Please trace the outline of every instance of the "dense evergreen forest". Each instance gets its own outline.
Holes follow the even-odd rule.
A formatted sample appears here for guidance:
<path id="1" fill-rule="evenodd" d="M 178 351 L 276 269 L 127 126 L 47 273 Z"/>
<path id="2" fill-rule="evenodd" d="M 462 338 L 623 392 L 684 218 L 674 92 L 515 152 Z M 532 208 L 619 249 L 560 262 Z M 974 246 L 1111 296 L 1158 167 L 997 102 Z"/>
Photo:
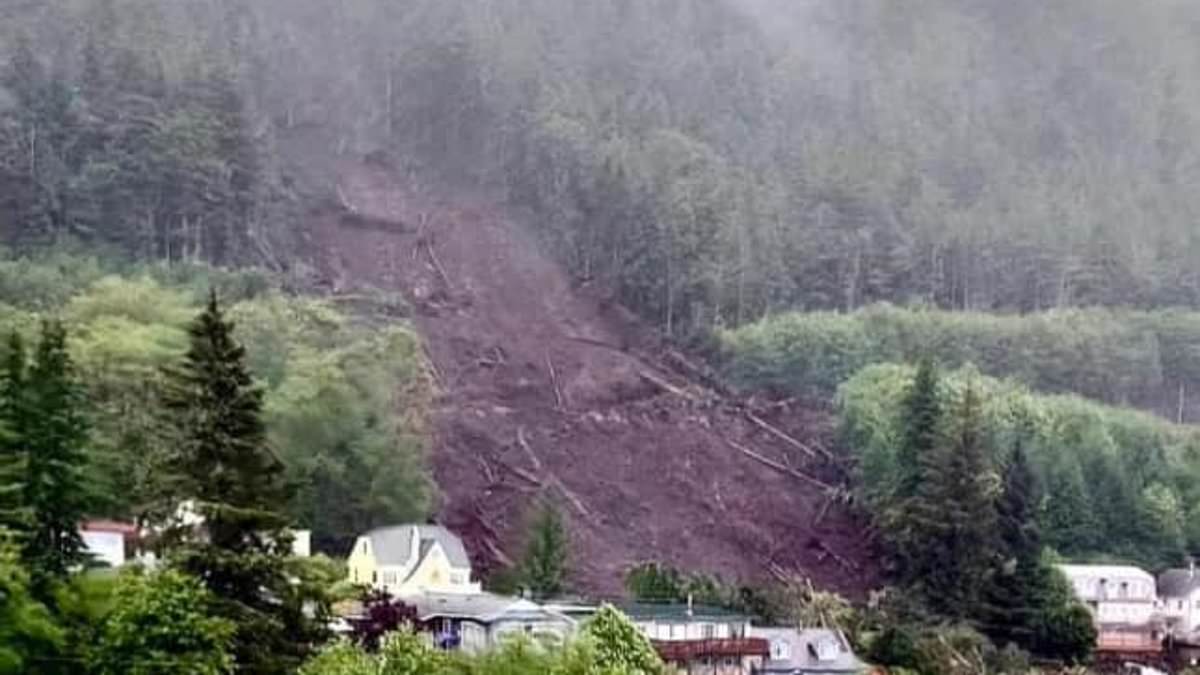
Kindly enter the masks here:
<path id="1" fill-rule="evenodd" d="M 57 0 L 6 4 L 3 24 L 4 84 L 0 94 L 0 167 L 6 240 L 23 246 L 72 234 L 142 257 L 227 261 L 247 258 L 284 266 L 296 233 L 290 211 L 329 155 L 387 150 L 403 164 L 495 186 L 532 210 L 546 239 L 581 278 L 605 280 L 629 303 L 676 336 L 747 321 L 781 308 L 852 309 L 877 301 L 920 302 L 946 308 L 1021 311 L 1079 305 L 1196 306 L 1200 301 L 1194 226 L 1197 120 L 1195 6 L 1178 0 L 1137 7 L 1119 2 L 960 1 L 796 3 L 779 0 L 548 0 L 191 2 Z"/>
<path id="2" fill-rule="evenodd" d="M 375 524 L 424 519 L 437 501 L 425 458 L 433 386 L 405 304 L 380 289 L 328 294 L 313 271 L 309 215 L 346 206 L 337 166 L 367 158 L 414 185 L 487 194 L 523 221 L 577 282 L 632 309 L 668 339 L 710 355 L 738 387 L 836 411 L 854 490 L 836 493 L 865 512 L 893 588 L 865 611 L 872 659 L 925 672 L 966 672 L 957 665 L 925 669 L 931 650 L 958 663 L 944 626 L 965 625 L 973 655 L 1010 643 L 1042 658 L 1085 659 L 1095 638 L 1089 617 L 1050 564 L 1060 558 L 1132 561 L 1159 569 L 1200 551 L 1200 432 L 1187 424 L 1200 420 L 1200 65 L 1200 6 L 1192 0 L 830 0 L 8 0 L 0 3 L 0 416 L 0 674 L 40 666 L 111 674 L 163 650 L 200 672 L 293 673 L 324 639 L 299 608 L 326 610 L 337 569 L 290 569 L 281 548 L 259 536 L 289 523 L 313 528 L 317 548 L 340 553 L 353 535 Z M 72 523 L 85 516 L 160 518 L 182 490 L 203 496 L 216 520 L 214 541 L 167 542 L 168 570 L 124 578 L 92 604 Z M 421 672 L 522 672 L 520 668 L 651 674 L 661 667 L 632 627 L 607 614 L 593 639 L 549 654 L 510 649 L 474 662 L 449 661 L 400 635 L 379 656 L 342 643 L 307 664 L 305 674 L 376 672 L 390 650 L 428 660 Z M 536 543 L 539 593 L 568 589 L 565 525 L 546 511 Z M 807 585 L 795 616 L 845 619 L 855 611 Z M 171 612 L 179 629 L 144 643 L 136 626 Z M 218 388 L 239 405 L 212 404 Z M 214 478 L 213 462 L 237 468 Z"/>
<path id="3" fill-rule="evenodd" d="M 270 443 L 287 467 L 286 479 L 296 489 L 289 502 L 291 521 L 314 530 L 314 546 L 337 553 L 359 532 L 382 522 L 424 518 L 434 494 L 425 466 L 425 413 L 430 393 L 415 335 L 404 325 L 370 320 L 323 300 L 281 294 L 272 275 L 256 271 L 228 272 L 202 266 L 121 266 L 84 255 L 60 253 L 32 259 L 0 260 L 0 332 L 18 334 L 32 342 L 42 316 L 61 316 L 86 400 L 85 412 L 91 424 L 87 461 L 92 515 L 143 521 L 161 519 L 177 500 L 177 478 L 170 466 L 174 445 L 163 410 L 168 368 L 184 353 L 188 341 L 186 327 L 211 287 L 227 299 L 236 337 L 248 347 L 247 362 L 265 390 L 264 415 Z"/>

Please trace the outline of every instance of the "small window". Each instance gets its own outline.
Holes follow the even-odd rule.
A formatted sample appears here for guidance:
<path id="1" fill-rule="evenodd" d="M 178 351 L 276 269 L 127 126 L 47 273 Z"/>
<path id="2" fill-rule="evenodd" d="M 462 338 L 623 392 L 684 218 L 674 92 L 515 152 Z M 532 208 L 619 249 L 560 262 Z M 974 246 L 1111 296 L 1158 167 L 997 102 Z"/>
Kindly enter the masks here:
<path id="1" fill-rule="evenodd" d="M 373 570 L 372 575 L 372 583 L 378 583 L 378 572 Z"/>
<path id="2" fill-rule="evenodd" d="M 776 640 L 771 642 L 770 648 L 772 660 L 791 660 L 791 644 L 784 640 Z"/>
<path id="3" fill-rule="evenodd" d="M 704 639 L 712 639 L 715 637 L 716 629 L 715 625 L 710 623 L 706 623 L 701 625 L 701 637 Z"/>

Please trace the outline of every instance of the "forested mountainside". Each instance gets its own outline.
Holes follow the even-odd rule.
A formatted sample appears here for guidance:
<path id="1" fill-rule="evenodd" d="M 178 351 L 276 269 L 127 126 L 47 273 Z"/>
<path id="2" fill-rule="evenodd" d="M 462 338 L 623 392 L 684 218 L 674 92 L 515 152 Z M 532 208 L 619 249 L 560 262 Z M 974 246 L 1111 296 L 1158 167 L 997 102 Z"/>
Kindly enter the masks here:
<path id="1" fill-rule="evenodd" d="M 318 549 L 338 556 L 367 527 L 432 518 L 461 534 L 488 585 L 528 584 L 537 523 L 551 523 L 553 589 L 608 594 L 654 590 L 683 601 L 699 590 L 719 603 L 765 616 L 776 599 L 797 622 L 838 623 L 874 661 L 924 672 L 1020 671 L 996 659 L 1086 660 L 1096 640 L 1092 619 L 1053 564 L 1061 559 L 1133 562 L 1159 570 L 1200 551 L 1200 432 L 1188 424 L 1200 416 L 1200 88 L 1200 6 L 1192 0 L 827 0 L 7 0 L 0 10 L 0 330 L 11 335 L 0 350 L 0 438 L 0 529 L 31 537 L 0 545 L 0 596 L 19 597 L 36 648 L 0 642 L 0 671 L 33 652 L 71 664 L 126 648 L 121 621 L 171 594 L 209 623 L 211 671 L 291 673 L 319 640 L 302 629 L 302 606 L 324 607 L 339 569 L 319 562 L 295 573 L 273 533 L 285 523 L 312 528 Z M 157 520 L 186 491 L 234 521 L 226 538 L 163 545 L 170 572 L 126 579 L 125 606 L 95 621 L 59 601 L 81 556 L 74 528 L 86 516 Z M 52 473 L 65 500 L 29 487 Z M 238 584 L 212 583 L 236 557 Z M 373 659 L 348 649 L 340 655 L 368 669 Z"/>
<path id="2" fill-rule="evenodd" d="M 797 3 L 780 0 L 498 0 L 158 2 L 154 0 L 5 2 L 2 35 L 6 63 L 0 105 L 0 160 L 6 240 L 23 245 L 71 234 L 144 257 L 285 261 L 298 234 L 292 212 L 302 170 L 281 171 L 281 156 L 315 173 L 324 154 L 286 152 L 319 128 L 321 152 L 358 153 L 386 149 L 407 164 L 505 188 L 511 201 L 531 207 L 537 227 L 578 277 L 609 282 L 626 302 L 675 336 L 746 321 L 783 307 L 852 309 L 881 300 L 956 308 L 1023 311 L 1077 305 L 1195 306 L 1200 300 L 1195 232 L 1198 104 L 1195 4 L 1176 0 L 1151 3 L 945 0 Z"/>
<path id="3" fill-rule="evenodd" d="M 62 252 L 17 260 L 0 258 L 0 331 L 6 338 L 0 354 L 13 358 L 7 336 L 14 332 L 33 343 L 41 319 L 56 317 L 63 321 L 87 405 L 90 433 L 87 458 L 91 515 L 143 521 L 163 516 L 162 509 L 169 508 L 178 479 L 171 464 L 175 449 L 167 432 L 171 420 L 163 409 L 169 369 L 187 348 L 187 326 L 211 288 L 228 303 L 237 338 L 248 348 L 248 362 L 263 388 L 265 417 L 270 443 L 287 467 L 287 479 L 295 491 L 287 506 L 289 517 L 313 530 L 314 547 L 332 552 L 350 545 L 355 534 L 381 521 L 425 518 L 436 497 L 426 467 L 430 387 L 424 373 L 418 337 L 406 326 L 388 319 L 385 302 L 348 307 L 328 300 L 282 294 L 273 275 L 259 271 L 226 272 L 200 265 L 163 266 L 118 264 L 92 255 Z"/>

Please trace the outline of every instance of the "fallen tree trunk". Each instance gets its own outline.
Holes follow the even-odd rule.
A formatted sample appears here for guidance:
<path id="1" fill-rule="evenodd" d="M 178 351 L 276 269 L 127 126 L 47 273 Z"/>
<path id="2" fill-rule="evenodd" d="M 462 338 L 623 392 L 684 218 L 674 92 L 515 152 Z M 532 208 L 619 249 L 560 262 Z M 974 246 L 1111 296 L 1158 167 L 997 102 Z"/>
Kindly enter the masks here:
<path id="1" fill-rule="evenodd" d="M 754 460 L 785 475 L 789 475 L 802 481 L 830 492 L 837 491 L 836 487 L 809 475 L 786 466 L 736 442 L 726 439 L 729 445 Z"/>
<path id="2" fill-rule="evenodd" d="M 746 412 L 747 419 L 760 428 L 779 439 L 815 458 L 819 453 L 812 448 L 763 420 L 752 412 Z M 832 458 L 827 451 L 823 453 L 827 460 Z"/>
<path id="3" fill-rule="evenodd" d="M 664 379 L 647 371 L 639 370 L 638 373 L 641 378 L 654 385 L 664 391 L 691 401 L 696 401 L 695 397 L 690 393 L 668 382 Z"/>

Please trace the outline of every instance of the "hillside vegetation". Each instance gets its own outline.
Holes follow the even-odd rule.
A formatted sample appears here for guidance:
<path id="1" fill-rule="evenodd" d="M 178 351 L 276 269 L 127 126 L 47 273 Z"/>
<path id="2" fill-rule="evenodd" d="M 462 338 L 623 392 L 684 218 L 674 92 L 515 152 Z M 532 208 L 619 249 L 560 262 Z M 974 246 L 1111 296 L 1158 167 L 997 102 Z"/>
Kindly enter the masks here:
<path id="1" fill-rule="evenodd" d="M 839 385 L 868 364 L 912 362 L 927 354 L 952 368 L 971 363 L 988 375 L 1014 378 L 1041 392 L 1075 393 L 1098 401 L 1155 410 L 1172 420 L 1200 418 L 1200 394 L 1189 397 L 1200 385 L 1200 313 L 1182 310 L 1069 309 L 1024 315 L 1008 315 L 901 308 L 889 305 L 877 305 L 847 314 L 834 312 L 786 313 L 719 334 L 727 373 L 741 386 L 820 398 L 830 397 Z"/>
<path id="2" fill-rule="evenodd" d="M 0 262 L 0 332 L 18 331 L 32 341 L 41 318 L 62 318 L 69 332 L 71 356 L 75 359 L 88 400 L 86 413 L 93 427 L 89 449 L 89 475 L 100 506 L 94 515 L 126 518 L 152 516 L 176 499 L 170 467 L 174 450 L 163 433 L 161 405 L 166 368 L 179 359 L 188 345 L 186 328 L 211 286 L 228 301 L 237 336 L 247 346 L 249 363 L 266 391 L 265 418 L 271 445 L 285 463 L 288 479 L 295 487 L 290 514 L 297 526 L 313 528 L 315 546 L 339 555 L 355 534 L 377 524 L 423 517 L 431 506 L 432 490 L 425 462 L 425 415 L 429 393 L 416 335 L 402 323 L 374 325 L 353 318 L 325 300 L 281 295 L 270 275 L 252 271 L 231 273 L 204 267 L 118 267 L 88 256 L 63 255 Z"/>
<path id="3" fill-rule="evenodd" d="M 502 188 L 512 202 L 529 207 L 546 241 L 580 278 L 605 281 L 629 305 L 680 337 L 753 319 L 778 308 L 855 308 L 882 300 L 905 303 L 915 298 L 944 308 L 1030 310 L 1079 305 L 1198 306 L 1197 191 L 1200 86 L 1189 74 L 1199 54 L 1191 32 L 1199 10 L 1190 2 L 938 0 L 799 3 L 781 0 L 418 0 L 402 4 L 371 0 L 236 0 L 220 3 L 143 0 L 7 3 L 0 24 L 0 181 L 5 207 L 0 232 L 11 242 L 46 242 L 69 232 L 143 258 L 247 260 L 286 267 L 301 235 L 287 215 L 316 192 L 331 197 L 329 156 L 387 151 L 403 166 Z"/>
<path id="4" fill-rule="evenodd" d="M 983 444 L 991 466 L 1002 467 L 1015 445 L 1023 446 L 1037 479 L 1037 520 L 1047 544 L 1063 555 L 1076 559 L 1113 559 L 1135 561 L 1154 567 L 1180 562 L 1184 553 L 1200 546 L 1200 428 L 1174 425 L 1147 414 L 1109 407 L 1072 396 L 1037 395 L 1018 383 L 990 378 L 969 367 L 946 375 L 937 393 L 943 410 L 951 410 L 969 382 L 981 401 Z M 913 381 L 913 367 L 879 364 L 864 369 L 839 388 L 838 405 L 846 438 L 858 461 L 861 490 L 873 509 L 888 501 L 903 470 L 898 453 L 906 426 L 905 397 Z"/>

